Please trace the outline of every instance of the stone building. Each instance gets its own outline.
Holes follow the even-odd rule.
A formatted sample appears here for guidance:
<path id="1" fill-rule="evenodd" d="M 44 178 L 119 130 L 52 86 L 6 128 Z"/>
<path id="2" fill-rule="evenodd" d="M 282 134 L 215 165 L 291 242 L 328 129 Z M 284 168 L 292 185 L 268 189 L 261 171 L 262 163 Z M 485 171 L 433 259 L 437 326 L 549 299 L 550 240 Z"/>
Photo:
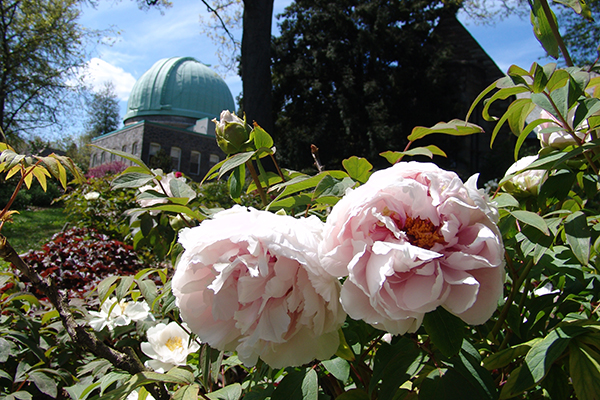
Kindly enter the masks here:
<path id="1" fill-rule="evenodd" d="M 213 118 L 218 118 L 222 110 L 236 111 L 233 97 L 225 81 L 209 68 L 192 57 L 174 57 L 160 60 L 141 76 L 134 86 L 129 98 L 123 128 L 92 139 L 92 144 L 133 154 L 149 165 L 151 157 L 166 153 L 171 159 L 173 170 L 182 172 L 193 180 L 200 181 L 212 166 L 226 156 L 216 144 Z M 91 154 L 90 167 L 116 161 L 118 157 L 94 147 Z"/>

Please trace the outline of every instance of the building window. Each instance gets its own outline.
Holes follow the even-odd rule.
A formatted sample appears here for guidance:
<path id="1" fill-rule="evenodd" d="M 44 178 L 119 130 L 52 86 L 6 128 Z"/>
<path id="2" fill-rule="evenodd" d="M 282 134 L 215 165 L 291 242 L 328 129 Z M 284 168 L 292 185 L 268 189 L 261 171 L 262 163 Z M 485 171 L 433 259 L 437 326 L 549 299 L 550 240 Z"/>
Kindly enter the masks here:
<path id="1" fill-rule="evenodd" d="M 110 162 L 114 162 L 116 159 L 116 158 L 115 154 L 111 153 L 110 158 Z"/>
<path id="2" fill-rule="evenodd" d="M 197 151 L 191 151 L 190 162 L 190 173 L 195 175 L 199 175 L 200 173 L 200 169 L 201 153 Z"/>
<path id="3" fill-rule="evenodd" d="M 219 156 L 215 154 L 211 154 L 209 159 L 209 163 L 212 165 L 217 164 L 220 160 Z"/>
<path id="4" fill-rule="evenodd" d="M 121 149 L 122 152 L 127 152 L 127 145 L 123 145 Z"/>
<path id="5" fill-rule="evenodd" d="M 171 147 L 171 151 L 170 153 L 172 164 L 173 170 L 178 171 L 180 170 L 181 150 L 180 148 L 176 147 Z"/>
<path id="6" fill-rule="evenodd" d="M 150 143 L 149 151 L 149 155 L 150 157 L 155 156 L 157 155 L 161 148 L 160 144 L 156 143 Z"/>
<path id="7" fill-rule="evenodd" d="M 94 153 L 92 157 L 92 161 L 91 166 L 93 167 L 97 166 L 97 153 Z"/>
<path id="8" fill-rule="evenodd" d="M 137 156 L 138 150 L 138 142 L 134 142 L 132 145 L 132 154 L 135 156 Z"/>
<path id="9" fill-rule="evenodd" d="M 101 165 L 105 163 L 106 161 L 106 153 L 103 151 L 101 154 L 100 163 Z"/>

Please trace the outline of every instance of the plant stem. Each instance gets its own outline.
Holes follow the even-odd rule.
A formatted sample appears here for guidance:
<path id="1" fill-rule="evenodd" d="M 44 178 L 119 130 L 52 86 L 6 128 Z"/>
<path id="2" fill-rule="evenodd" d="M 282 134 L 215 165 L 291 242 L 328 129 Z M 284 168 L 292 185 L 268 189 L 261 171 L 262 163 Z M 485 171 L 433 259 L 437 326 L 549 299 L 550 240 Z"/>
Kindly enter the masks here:
<path id="1" fill-rule="evenodd" d="M 565 62 L 568 67 L 572 67 L 573 63 L 568 51 L 560 34 L 554 18 L 554 15 L 551 10 L 546 0 L 539 0 L 542 8 L 545 14 L 549 24 L 551 30 L 557 42 L 559 48 L 565 60 Z"/>
<path id="2" fill-rule="evenodd" d="M 256 186 L 262 202 L 263 203 L 263 207 L 266 207 L 268 204 L 267 198 L 261 183 L 254 167 L 251 160 L 250 160 L 246 162 L 246 165 Z"/>
<path id="3" fill-rule="evenodd" d="M 491 338 L 496 342 L 496 337 L 505 321 L 509 311 L 511 305 L 516 295 L 519 291 L 523 283 L 527 277 L 532 268 L 534 264 L 531 258 L 516 281 L 514 281 L 511 291 L 495 324 L 490 334 Z"/>

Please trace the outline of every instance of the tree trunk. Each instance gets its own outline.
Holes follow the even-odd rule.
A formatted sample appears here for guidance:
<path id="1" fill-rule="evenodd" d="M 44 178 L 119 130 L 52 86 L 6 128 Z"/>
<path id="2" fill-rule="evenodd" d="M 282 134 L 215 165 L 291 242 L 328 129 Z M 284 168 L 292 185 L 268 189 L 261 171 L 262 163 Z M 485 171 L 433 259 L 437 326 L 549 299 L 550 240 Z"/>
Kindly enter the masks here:
<path id="1" fill-rule="evenodd" d="M 241 52 L 242 56 L 243 108 L 249 123 L 256 122 L 270 134 L 273 130 L 272 99 L 271 92 L 272 88 L 270 67 L 271 57 L 271 31 L 274 0 L 244 0 L 242 48 Z"/>

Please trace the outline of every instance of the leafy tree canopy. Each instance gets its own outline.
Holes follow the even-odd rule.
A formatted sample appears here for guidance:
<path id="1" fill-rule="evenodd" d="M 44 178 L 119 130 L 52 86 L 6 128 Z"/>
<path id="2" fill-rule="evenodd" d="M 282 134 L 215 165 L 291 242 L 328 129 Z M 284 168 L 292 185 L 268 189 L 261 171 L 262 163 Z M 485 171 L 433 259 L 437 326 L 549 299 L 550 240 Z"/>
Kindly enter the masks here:
<path id="1" fill-rule="evenodd" d="M 442 116 L 434 110 L 448 92 L 443 65 L 448 55 L 434 33 L 435 24 L 444 13 L 454 13 L 457 7 L 437 0 L 375 1 L 343 0 L 298 0 L 287 9 L 280 24 L 281 36 L 274 39 L 273 76 L 276 119 L 277 154 L 284 164 L 299 169 L 312 165 L 310 144 L 319 146 L 323 163 L 330 169 L 352 154 L 383 161 L 377 154 L 386 149 L 402 149 L 406 144 L 406 138 L 415 125 L 434 125 Z M 445 110 L 452 112 L 452 103 Z"/>
<path id="2" fill-rule="evenodd" d="M 0 126 L 10 140 L 36 129 L 43 129 L 58 124 L 61 114 L 69 105 L 66 99 L 74 87 L 75 75 L 85 62 L 85 44 L 97 33 L 85 29 L 77 23 L 80 13 L 80 0 L 9 0 L 0 2 L 0 66 Z"/>
<path id="3" fill-rule="evenodd" d="M 120 122 L 120 116 L 119 101 L 112 82 L 106 82 L 102 88 L 98 91 L 93 93 L 87 107 L 88 118 L 87 123 L 87 134 L 90 139 L 110 132 L 119 128 Z"/>

